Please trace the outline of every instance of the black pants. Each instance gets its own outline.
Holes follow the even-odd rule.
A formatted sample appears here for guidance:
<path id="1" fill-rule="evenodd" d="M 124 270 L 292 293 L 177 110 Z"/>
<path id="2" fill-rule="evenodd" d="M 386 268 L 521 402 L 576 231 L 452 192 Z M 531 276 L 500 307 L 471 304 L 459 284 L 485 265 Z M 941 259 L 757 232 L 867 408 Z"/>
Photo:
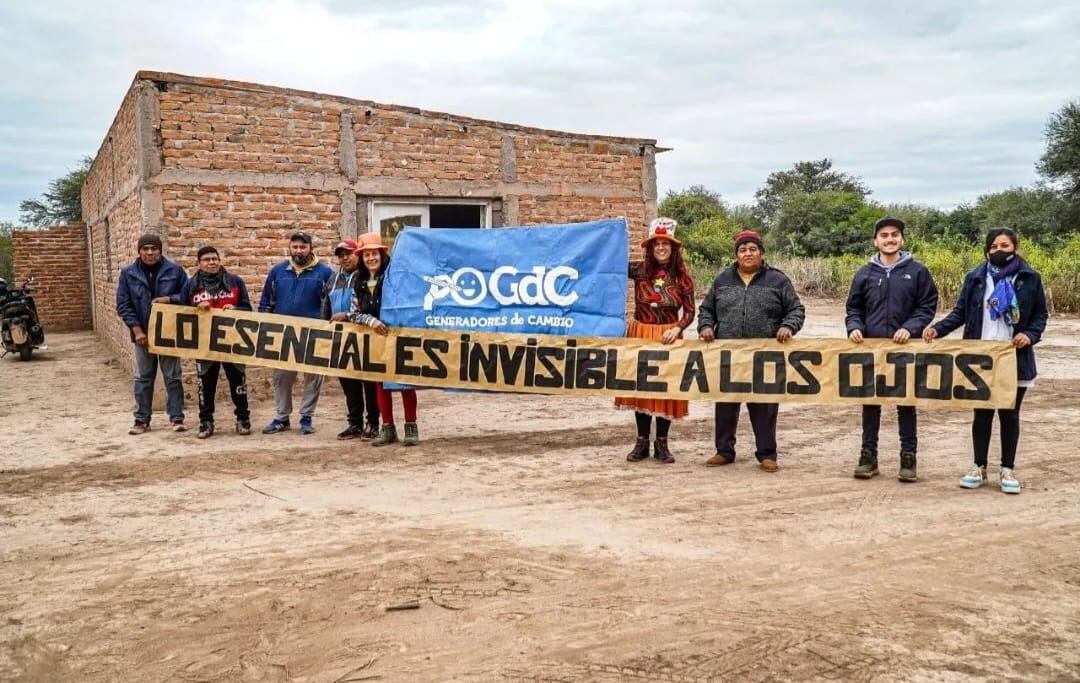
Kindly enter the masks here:
<path id="1" fill-rule="evenodd" d="M 900 444 L 901 451 L 915 453 L 917 452 L 917 414 L 914 406 L 897 406 L 897 410 Z M 864 405 L 862 409 L 862 448 L 875 456 L 878 454 L 878 440 L 880 424 L 881 410 L 881 405 Z"/>
<path id="2" fill-rule="evenodd" d="M 756 442 L 756 456 L 759 461 L 766 459 L 777 459 L 776 429 L 779 405 L 774 403 L 746 403 Z M 716 452 L 724 456 L 729 462 L 735 459 L 736 435 L 741 403 L 715 403 L 715 444 Z"/>
<path id="3" fill-rule="evenodd" d="M 638 437 L 643 437 L 648 438 L 650 435 L 653 416 L 647 413 L 639 411 L 635 411 L 635 415 Z M 657 427 L 656 432 L 657 438 L 667 438 L 672 420 L 657 416 L 655 418 Z"/>
<path id="4" fill-rule="evenodd" d="M 1015 409 L 1000 409 L 996 410 L 999 420 L 1001 452 L 1001 467 L 1013 468 L 1019 439 L 1020 427 L 1019 417 L 1021 404 L 1026 392 L 1026 387 L 1017 387 Z M 983 467 L 987 465 L 989 448 L 993 425 L 994 409 L 975 409 L 972 427 L 972 436 L 974 451 L 975 464 Z"/>
<path id="5" fill-rule="evenodd" d="M 230 394 L 234 407 L 236 421 L 249 422 L 250 418 L 246 382 L 246 366 L 218 361 L 197 361 L 198 382 L 199 416 L 200 423 L 207 422 L 214 422 L 216 391 L 220 371 L 223 366 L 230 388 Z"/>
<path id="6" fill-rule="evenodd" d="M 378 428 L 380 421 L 380 413 L 377 402 L 376 389 L 376 383 L 371 381 L 340 377 L 340 383 L 345 395 L 348 413 L 348 424 L 361 429 L 364 425 L 365 405 L 367 410 L 367 424 L 374 428 Z"/>

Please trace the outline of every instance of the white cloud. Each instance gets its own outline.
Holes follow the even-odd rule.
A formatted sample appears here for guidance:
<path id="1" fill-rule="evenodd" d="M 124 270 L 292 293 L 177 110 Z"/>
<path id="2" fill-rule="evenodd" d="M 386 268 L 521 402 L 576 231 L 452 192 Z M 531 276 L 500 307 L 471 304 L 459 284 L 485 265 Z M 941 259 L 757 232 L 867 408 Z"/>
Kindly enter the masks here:
<path id="1" fill-rule="evenodd" d="M 768 173 L 803 159 L 831 156 L 841 169 L 864 177 L 879 199 L 951 205 L 997 189 L 1032 182 L 1046 116 L 1077 94 L 1080 77 L 1080 10 L 1068 3 L 958 2 L 894 5 L 848 1 L 811 5 L 793 0 L 716 2 L 442 2 L 435 0 L 354 3 L 347 0 L 249 2 L 67 2 L 10 3 L 0 9 L 0 58 L 8 66 L 0 97 L 0 220 L 15 218 L 18 200 L 34 194 L 99 144 L 134 73 L 144 68 L 268 83 L 551 128 L 656 138 L 676 150 L 658 157 L 660 190 L 702 183 L 737 201 L 747 201 Z"/>

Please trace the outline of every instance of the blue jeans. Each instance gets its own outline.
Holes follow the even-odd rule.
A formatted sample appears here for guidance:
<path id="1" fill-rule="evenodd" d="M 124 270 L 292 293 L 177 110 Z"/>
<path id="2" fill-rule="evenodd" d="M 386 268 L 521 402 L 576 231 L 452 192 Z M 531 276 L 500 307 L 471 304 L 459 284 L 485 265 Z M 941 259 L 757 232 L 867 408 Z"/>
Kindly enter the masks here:
<path id="1" fill-rule="evenodd" d="M 144 346 L 134 345 L 134 394 L 136 405 L 134 417 L 136 423 L 149 424 L 151 419 L 155 379 L 159 365 L 164 381 L 167 394 L 166 410 L 171 421 L 184 421 L 184 398 L 181 380 L 181 359 L 174 357 L 152 354 Z"/>

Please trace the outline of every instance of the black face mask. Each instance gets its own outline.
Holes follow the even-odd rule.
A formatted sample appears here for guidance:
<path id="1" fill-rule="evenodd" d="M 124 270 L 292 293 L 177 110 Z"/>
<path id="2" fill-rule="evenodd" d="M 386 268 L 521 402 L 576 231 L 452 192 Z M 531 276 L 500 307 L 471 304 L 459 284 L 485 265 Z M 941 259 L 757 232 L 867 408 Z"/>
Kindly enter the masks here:
<path id="1" fill-rule="evenodd" d="M 1005 266 L 1016 257 L 1015 252 L 1008 252 L 998 250 L 1000 251 L 993 252 L 988 255 L 988 260 L 990 264 L 997 268 L 1000 268 Z"/>

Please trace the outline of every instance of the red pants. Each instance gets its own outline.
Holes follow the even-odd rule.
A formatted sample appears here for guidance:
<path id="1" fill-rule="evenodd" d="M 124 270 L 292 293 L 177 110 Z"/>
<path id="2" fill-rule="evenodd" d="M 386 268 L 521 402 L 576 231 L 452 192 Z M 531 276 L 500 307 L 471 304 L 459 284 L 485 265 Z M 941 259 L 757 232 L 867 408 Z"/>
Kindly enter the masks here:
<path id="1" fill-rule="evenodd" d="M 400 393 L 402 397 L 406 422 L 417 422 L 417 394 L 415 389 L 408 389 L 397 392 L 392 392 L 384 389 L 382 383 L 376 383 L 377 389 L 377 401 L 381 417 L 384 424 L 394 424 L 392 396 L 392 393 Z"/>

